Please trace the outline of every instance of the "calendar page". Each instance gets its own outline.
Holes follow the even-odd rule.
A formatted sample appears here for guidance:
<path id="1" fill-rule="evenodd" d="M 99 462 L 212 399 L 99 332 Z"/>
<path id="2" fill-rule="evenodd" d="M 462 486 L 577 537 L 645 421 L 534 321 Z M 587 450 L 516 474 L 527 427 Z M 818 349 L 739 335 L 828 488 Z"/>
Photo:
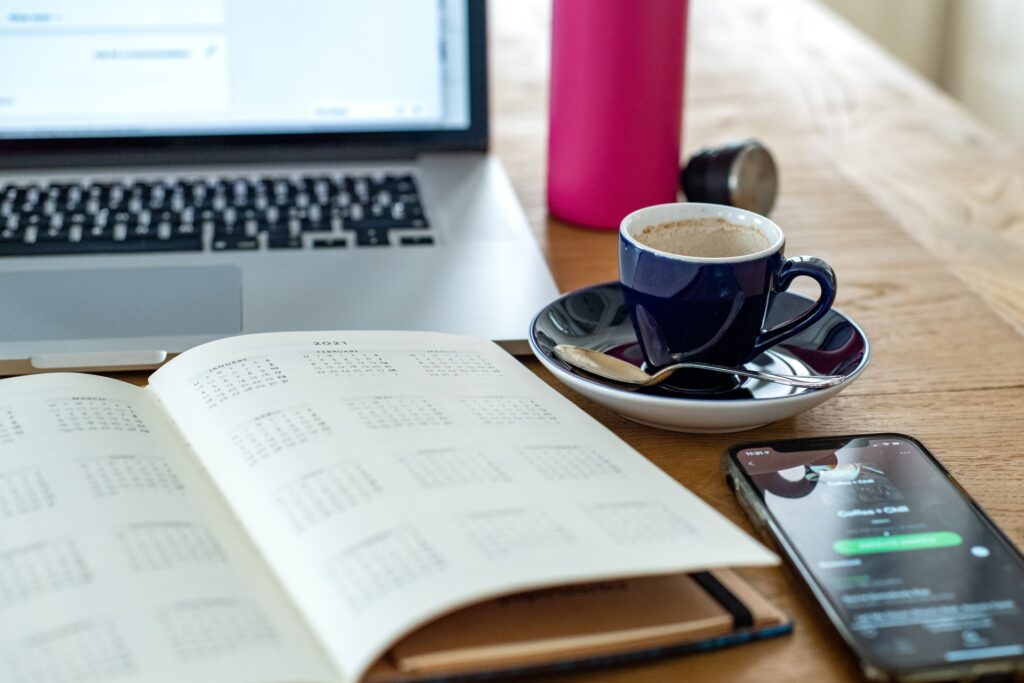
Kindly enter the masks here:
<path id="1" fill-rule="evenodd" d="M 0 381 L 0 680 L 11 683 L 115 681 L 332 681 L 338 677 L 304 624 L 180 435 L 147 391 L 109 378 L 57 373 Z"/>
<path id="2" fill-rule="evenodd" d="M 777 562 L 774 556 L 490 342 L 430 333 L 270 333 L 223 340 L 184 353 L 153 375 L 150 388 L 174 419 L 345 679 L 355 682 L 398 638 L 452 609 L 504 594 L 557 584 Z"/>

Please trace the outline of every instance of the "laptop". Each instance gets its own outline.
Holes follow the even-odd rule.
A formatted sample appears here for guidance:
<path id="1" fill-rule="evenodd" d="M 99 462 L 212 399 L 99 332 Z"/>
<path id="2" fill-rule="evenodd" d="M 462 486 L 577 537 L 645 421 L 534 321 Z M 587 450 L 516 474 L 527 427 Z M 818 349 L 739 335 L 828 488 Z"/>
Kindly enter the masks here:
<path id="1" fill-rule="evenodd" d="M 67 369 L 102 370 L 149 368 L 192 346 L 226 335 L 296 329 L 406 329 L 443 331 L 491 338 L 522 354 L 530 316 L 558 293 L 503 169 L 488 153 L 485 15 L 483 0 L 318 0 L 296 5 L 265 0 L 106 0 L 100 4 L 58 0 L 40 5 L 0 2 L 0 374 Z"/>

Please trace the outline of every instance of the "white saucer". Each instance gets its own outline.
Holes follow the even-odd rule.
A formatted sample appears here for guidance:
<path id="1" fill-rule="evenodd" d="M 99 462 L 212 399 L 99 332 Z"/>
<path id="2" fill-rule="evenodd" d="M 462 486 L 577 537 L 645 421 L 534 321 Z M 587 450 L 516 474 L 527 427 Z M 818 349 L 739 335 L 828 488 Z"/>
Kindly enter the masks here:
<path id="1" fill-rule="evenodd" d="M 555 344 L 571 344 L 610 353 L 639 366 L 643 363 L 636 337 L 617 281 L 580 289 L 565 295 L 542 309 L 532 321 L 528 340 L 536 357 L 563 383 L 596 402 L 635 422 L 667 430 L 700 433 L 721 433 L 748 430 L 797 415 L 820 404 L 842 391 L 862 373 L 871 358 L 868 339 L 855 323 L 834 308 L 805 331 L 777 345 L 745 366 L 749 369 L 759 369 L 783 374 L 806 375 L 844 375 L 844 382 L 827 389 L 810 390 L 749 379 L 735 389 L 719 393 L 691 394 L 664 385 L 632 392 L 604 384 L 576 371 L 552 354 Z M 802 296 L 786 292 L 776 295 L 768 315 L 767 326 L 789 319 L 813 303 Z"/>

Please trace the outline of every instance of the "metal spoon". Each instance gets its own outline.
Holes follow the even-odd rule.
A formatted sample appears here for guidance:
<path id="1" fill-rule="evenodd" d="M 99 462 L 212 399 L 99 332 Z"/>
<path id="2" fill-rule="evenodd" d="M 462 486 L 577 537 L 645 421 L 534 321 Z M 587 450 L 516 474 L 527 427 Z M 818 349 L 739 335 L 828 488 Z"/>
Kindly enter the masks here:
<path id="1" fill-rule="evenodd" d="M 658 384 L 666 379 L 679 369 L 696 369 L 742 376 L 792 386 L 814 389 L 831 387 L 839 384 L 845 380 L 844 376 L 827 375 L 811 377 L 784 375 L 729 367 L 697 362 L 684 362 L 665 367 L 652 375 L 634 365 L 606 353 L 571 345 L 559 344 L 554 347 L 553 352 L 558 358 L 575 367 L 597 376 L 636 388 L 651 386 Z"/>

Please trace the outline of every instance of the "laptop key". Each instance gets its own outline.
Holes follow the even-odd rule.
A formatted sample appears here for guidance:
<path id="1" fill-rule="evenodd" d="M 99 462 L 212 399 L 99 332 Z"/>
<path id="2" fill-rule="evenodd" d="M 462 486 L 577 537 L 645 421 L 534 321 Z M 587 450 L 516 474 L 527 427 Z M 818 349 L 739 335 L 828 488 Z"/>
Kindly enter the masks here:
<path id="1" fill-rule="evenodd" d="M 423 245 L 433 245 L 434 241 L 433 237 L 428 235 L 420 235 L 416 236 L 404 236 L 400 238 L 400 245 L 404 246 Z"/>
<path id="2" fill-rule="evenodd" d="M 361 247 L 376 246 L 389 246 L 389 241 L 387 231 L 383 230 L 372 230 L 360 230 L 356 232 L 356 244 Z"/>
<path id="3" fill-rule="evenodd" d="M 298 237 L 294 237 L 286 232 L 284 233 L 272 233 L 268 235 L 267 244 L 268 248 L 273 249 L 302 249 L 302 240 Z"/>
<path id="4" fill-rule="evenodd" d="M 327 238 L 318 238 L 313 240 L 312 244 L 314 248 L 345 248 L 348 246 L 347 242 L 344 238 L 336 237 L 331 237 Z"/>
<path id="5" fill-rule="evenodd" d="M 137 224 L 129 227 L 125 236 L 125 240 L 137 241 L 140 240 L 155 240 L 157 237 L 157 230 L 156 226 L 148 224 L 144 225 Z"/>
<path id="6" fill-rule="evenodd" d="M 63 229 L 50 227 L 51 228 L 40 229 L 36 231 L 35 242 L 66 242 L 69 238 L 69 232 Z"/>
<path id="7" fill-rule="evenodd" d="M 390 218 L 382 217 L 380 218 L 369 218 L 361 220 L 356 220 L 350 219 L 343 224 L 343 229 L 348 230 L 352 230 L 360 232 L 370 230 L 374 230 L 385 231 L 391 228 L 411 228 L 416 227 L 412 220 L 405 219 L 401 220 L 395 220 Z"/>
<path id="8" fill-rule="evenodd" d="M 244 225 L 238 224 L 226 225 L 228 224 L 214 224 L 213 229 L 213 234 L 214 240 L 224 239 L 231 240 L 235 238 L 248 237 L 252 237 L 252 235 L 248 235 Z"/>
<path id="9" fill-rule="evenodd" d="M 234 236 L 219 236 L 214 238 L 211 245 L 214 251 L 233 250 L 256 250 L 259 246 L 259 242 L 256 238 L 246 236 L 242 234 Z"/>
<path id="10" fill-rule="evenodd" d="M 147 252 L 178 251 L 202 251 L 202 239 L 197 236 L 193 237 L 179 237 L 162 240 L 134 240 L 124 243 L 130 251 Z"/>
<path id="11" fill-rule="evenodd" d="M 57 254 L 80 253 L 78 246 L 67 242 L 45 241 L 28 243 L 21 241 L 0 241 L 0 256 L 52 255 Z"/>
<path id="12" fill-rule="evenodd" d="M 195 225 L 188 223 L 180 223 L 182 224 L 172 225 L 172 236 L 177 237 L 194 237 L 198 235 L 198 231 Z"/>
<path id="13" fill-rule="evenodd" d="M 0 256 L 67 255 L 109 253 L 171 252 L 178 251 L 200 251 L 203 247 L 200 239 L 147 240 L 111 241 L 83 240 L 79 242 L 59 241 L 37 241 L 32 243 L 0 241 Z"/>

